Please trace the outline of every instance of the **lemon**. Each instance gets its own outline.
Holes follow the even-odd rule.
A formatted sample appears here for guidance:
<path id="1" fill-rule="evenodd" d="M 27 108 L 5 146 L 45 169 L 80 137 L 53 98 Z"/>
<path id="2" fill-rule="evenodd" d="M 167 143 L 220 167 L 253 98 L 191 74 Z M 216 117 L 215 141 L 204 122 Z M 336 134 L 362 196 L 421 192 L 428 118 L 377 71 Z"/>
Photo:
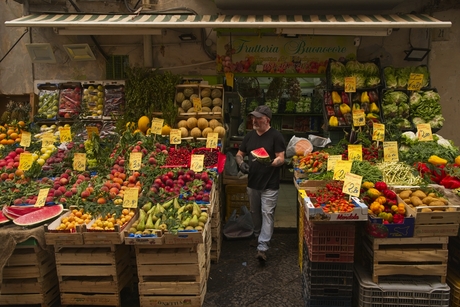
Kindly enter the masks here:
<path id="1" fill-rule="evenodd" d="M 138 129 L 143 132 L 145 133 L 149 127 L 150 121 L 149 117 L 145 116 L 142 116 L 138 121 Z"/>
<path id="2" fill-rule="evenodd" d="M 42 166 L 45 164 L 45 160 L 41 158 L 40 158 L 36 160 L 37 163 Z"/>

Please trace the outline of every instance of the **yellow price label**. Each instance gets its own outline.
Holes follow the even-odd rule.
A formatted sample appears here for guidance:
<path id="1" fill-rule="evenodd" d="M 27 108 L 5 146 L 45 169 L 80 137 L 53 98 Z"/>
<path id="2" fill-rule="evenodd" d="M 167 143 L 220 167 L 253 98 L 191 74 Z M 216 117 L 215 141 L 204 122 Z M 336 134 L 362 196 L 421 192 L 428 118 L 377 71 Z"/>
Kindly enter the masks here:
<path id="1" fill-rule="evenodd" d="M 327 171 L 329 171 L 333 170 L 336 164 L 336 162 L 342 160 L 342 155 L 331 155 L 328 157 L 327 166 Z"/>
<path id="2" fill-rule="evenodd" d="M 231 72 L 226 72 L 225 75 L 226 81 L 226 85 L 230 87 L 233 87 L 234 85 L 234 74 Z"/>
<path id="3" fill-rule="evenodd" d="M 55 136 L 51 133 L 45 133 L 42 137 L 42 147 L 46 147 L 50 145 L 53 145 L 55 140 L 54 137 Z"/>
<path id="4" fill-rule="evenodd" d="M 359 197 L 360 193 L 360 189 L 362 181 L 362 176 L 350 173 L 346 173 L 348 174 L 345 174 L 344 183 L 342 191 L 345 194 L 349 194 L 347 195 Z"/>
<path id="5" fill-rule="evenodd" d="M 348 160 L 351 161 L 355 160 L 360 161 L 362 161 L 362 145 L 358 144 L 360 145 L 348 145 Z"/>
<path id="6" fill-rule="evenodd" d="M 377 141 L 384 141 L 385 133 L 385 125 L 380 123 L 373 123 L 373 129 L 372 140 Z"/>
<path id="7" fill-rule="evenodd" d="M 408 83 L 407 86 L 407 90 L 412 91 L 418 91 L 422 88 L 423 84 L 423 79 L 424 75 L 422 74 L 411 73 L 409 77 Z"/>
<path id="8" fill-rule="evenodd" d="M 133 152 L 130 154 L 129 161 L 129 169 L 132 170 L 138 170 L 141 168 L 142 158 L 142 153 L 140 152 Z"/>
<path id="9" fill-rule="evenodd" d="M 139 192 L 138 188 L 127 188 L 124 193 L 122 206 L 125 208 L 137 208 L 138 206 L 138 196 Z"/>
<path id="10" fill-rule="evenodd" d="M 351 172 L 352 165 L 352 161 L 340 160 L 336 162 L 334 169 L 333 180 L 344 180 L 346 174 Z"/>
<path id="11" fill-rule="evenodd" d="M 164 119 L 158 118 L 153 118 L 152 121 L 151 129 L 151 133 L 154 134 L 161 135 L 163 125 L 164 121 Z"/>
<path id="12" fill-rule="evenodd" d="M 203 170 L 204 166 L 204 155 L 192 155 L 191 158 L 191 164 L 190 169 L 196 172 L 200 172 Z"/>
<path id="13" fill-rule="evenodd" d="M 79 171 L 85 171 L 86 169 L 86 153 L 76 153 L 74 154 L 73 165 L 73 169 Z"/>
<path id="14" fill-rule="evenodd" d="M 40 189 L 39 192 L 36 202 L 34 206 L 37 207 L 43 207 L 46 203 L 46 201 L 50 188 L 43 188 L 45 189 Z"/>
<path id="15" fill-rule="evenodd" d="M 363 126 L 366 124 L 365 119 L 365 114 L 363 109 L 356 109 L 358 110 L 354 110 L 352 115 L 353 119 L 353 125 L 356 127 Z"/>
<path id="16" fill-rule="evenodd" d="M 217 133 L 212 132 L 207 134 L 206 147 L 207 148 L 217 148 L 218 142 L 218 133 Z"/>
<path id="17" fill-rule="evenodd" d="M 195 110 L 195 112 L 201 112 L 202 110 L 202 106 L 201 99 L 199 98 L 193 98 L 193 106 Z"/>
<path id="18" fill-rule="evenodd" d="M 398 145 L 396 141 L 386 141 L 388 142 L 383 142 L 384 162 L 398 162 L 399 160 L 399 158 Z"/>
<path id="19" fill-rule="evenodd" d="M 345 77 L 345 81 L 344 79 L 345 85 L 345 92 L 356 92 L 356 77 Z"/>
<path id="20" fill-rule="evenodd" d="M 170 134 L 170 144 L 181 144 L 181 130 L 177 129 L 171 129 Z"/>
<path id="21" fill-rule="evenodd" d="M 431 126 L 429 123 L 425 123 L 427 124 L 418 124 L 417 127 L 417 136 L 419 141 L 433 141 L 433 138 Z"/>
<path id="22" fill-rule="evenodd" d="M 60 142 L 63 143 L 71 142 L 72 141 L 71 132 L 71 128 L 69 127 L 62 127 L 60 130 Z"/>
<path id="23" fill-rule="evenodd" d="M 91 138 L 92 134 L 99 135 L 99 129 L 97 127 L 93 126 L 88 126 L 86 127 L 88 138 L 89 139 Z"/>
<path id="24" fill-rule="evenodd" d="M 27 131 L 23 131 L 22 134 L 21 139 L 20 146 L 25 147 L 29 147 L 31 143 L 31 133 Z"/>
<path id="25" fill-rule="evenodd" d="M 33 158 L 31 153 L 24 153 L 24 152 L 20 154 L 20 157 L 18 169 L 23 170 L 29 170 L 33 163 Z"/>

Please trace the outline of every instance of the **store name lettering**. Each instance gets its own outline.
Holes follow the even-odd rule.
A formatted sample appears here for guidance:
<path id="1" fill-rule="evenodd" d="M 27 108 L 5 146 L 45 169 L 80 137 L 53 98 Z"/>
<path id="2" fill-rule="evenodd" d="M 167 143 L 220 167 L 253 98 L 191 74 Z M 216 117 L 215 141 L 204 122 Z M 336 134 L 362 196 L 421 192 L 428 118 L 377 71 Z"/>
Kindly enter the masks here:
<path id="1" fill-rule="evenodd" d="M 347 50 L 347 48 L 343 46 L 308 46 L 305 40 L 290 40 L 289 42 L 285 44 L 285 48 L 290 54 L 294 54 L 317 53 L 345 53 Z"/>
<path id="2" fill-rule="evenodd" d="M 235 46 L 235 53 L 245 52 L 248 53 L 278 53 L 279 51 L 279 47 L 277 46 L 271 45 L 267 45 L 257 44 L 253 46 L 248 45 L 249 40 L 245 40 L 241 39 L 241 43 L 239 45 Z"/>

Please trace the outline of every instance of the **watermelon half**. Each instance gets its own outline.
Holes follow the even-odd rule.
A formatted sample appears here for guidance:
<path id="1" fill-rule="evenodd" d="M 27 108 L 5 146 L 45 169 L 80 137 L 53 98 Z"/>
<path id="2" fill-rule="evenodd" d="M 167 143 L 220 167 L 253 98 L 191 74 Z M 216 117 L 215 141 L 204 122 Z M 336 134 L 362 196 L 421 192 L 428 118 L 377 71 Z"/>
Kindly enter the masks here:
<path id="1" fill-rule="evenodd" d="M 4 215 L 2 211 L 0 211 L 0 225 L 4 224 L 10 221 L 10 219 L 9 219 Z"/>
<path id="2" fill-rule="evenodd" d="M 251 151 L 251 154 L 254 156 L 255 160 L 259 161 L 260 163 L 267 164 L 271 164 L 271 162 L 272 162 L 270 157 L 266 150 L 262 147 Z"/>
<path id="3" fill-rule="evenodd" d="M 8 218 L 12 220 L 29 213 L 39 210 L 41 208 L 31 205 L 13 205 L 9 206 L 4 206 L 2 210 L 3 214 Z"/>
<path id="4" fill-rule="evenodd" d="M 64 209 L 62 205 L 54 205 L 50 206 L 46 206 L 42 207 L 35 211 L 28 213 L 13 220 L 13 223 L 19 226 L 25 227 L 29 227 L 37 225 L 45 222 L 58 216 L 62 213 Z"/>

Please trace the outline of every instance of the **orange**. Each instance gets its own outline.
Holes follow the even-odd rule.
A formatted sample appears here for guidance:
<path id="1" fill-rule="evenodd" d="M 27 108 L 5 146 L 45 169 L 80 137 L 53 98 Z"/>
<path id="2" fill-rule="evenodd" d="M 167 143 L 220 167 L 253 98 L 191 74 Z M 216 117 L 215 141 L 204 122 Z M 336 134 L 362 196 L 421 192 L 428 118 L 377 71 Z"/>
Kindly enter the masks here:
<path id="1" fill-rule="evenodd" d="M 12 129 L 8 129 L 7 131 L 7 135 L 10 135 L 16 131 Z"/>
<path id="2" fill-rule="evenodd" d="M 4 133 L 1 133 L 0 136 L 0 140 L 2 140 L 6 138 L 8 136 Z"/>
<path id="3" fill-rule="evenodd" d="M 25 122 L 23 121 L 19 121 L 18 124 L 20 127 L 24 127 L 25 126 Z"/>
<path id="4" fill-rule="evenodd" d="M 2 139 L 0 142 L 0 144 L 5 145 L 7 145 L 7 139 Z"/>
<path id="5" fill-rule="evenodd" d="M 100 204 L 105 204 L 106 203 L 106 199 L 103 197 L 101 197 L 97 199 L 97 203 Z"/>
<path id="6" fill-rule="evenodd" d="M 20 143 L 21 142 L 21 138 L 19 137 L 15 139 L 16 144 L 17 143 Z"/>
<path id="7" fill-rule="evenodd" d="M 15 139 L 18 138 L 18 133 L 14 132 L 10 133 L 12 134 L 9 134 L 11 139 Z"/>
<path id="8" fill-rule="evenodd" d="M 11 145 L 15 143 L 15 140 L 11 139 L 8 139 L 6 143 L 7 145 Z"/>

